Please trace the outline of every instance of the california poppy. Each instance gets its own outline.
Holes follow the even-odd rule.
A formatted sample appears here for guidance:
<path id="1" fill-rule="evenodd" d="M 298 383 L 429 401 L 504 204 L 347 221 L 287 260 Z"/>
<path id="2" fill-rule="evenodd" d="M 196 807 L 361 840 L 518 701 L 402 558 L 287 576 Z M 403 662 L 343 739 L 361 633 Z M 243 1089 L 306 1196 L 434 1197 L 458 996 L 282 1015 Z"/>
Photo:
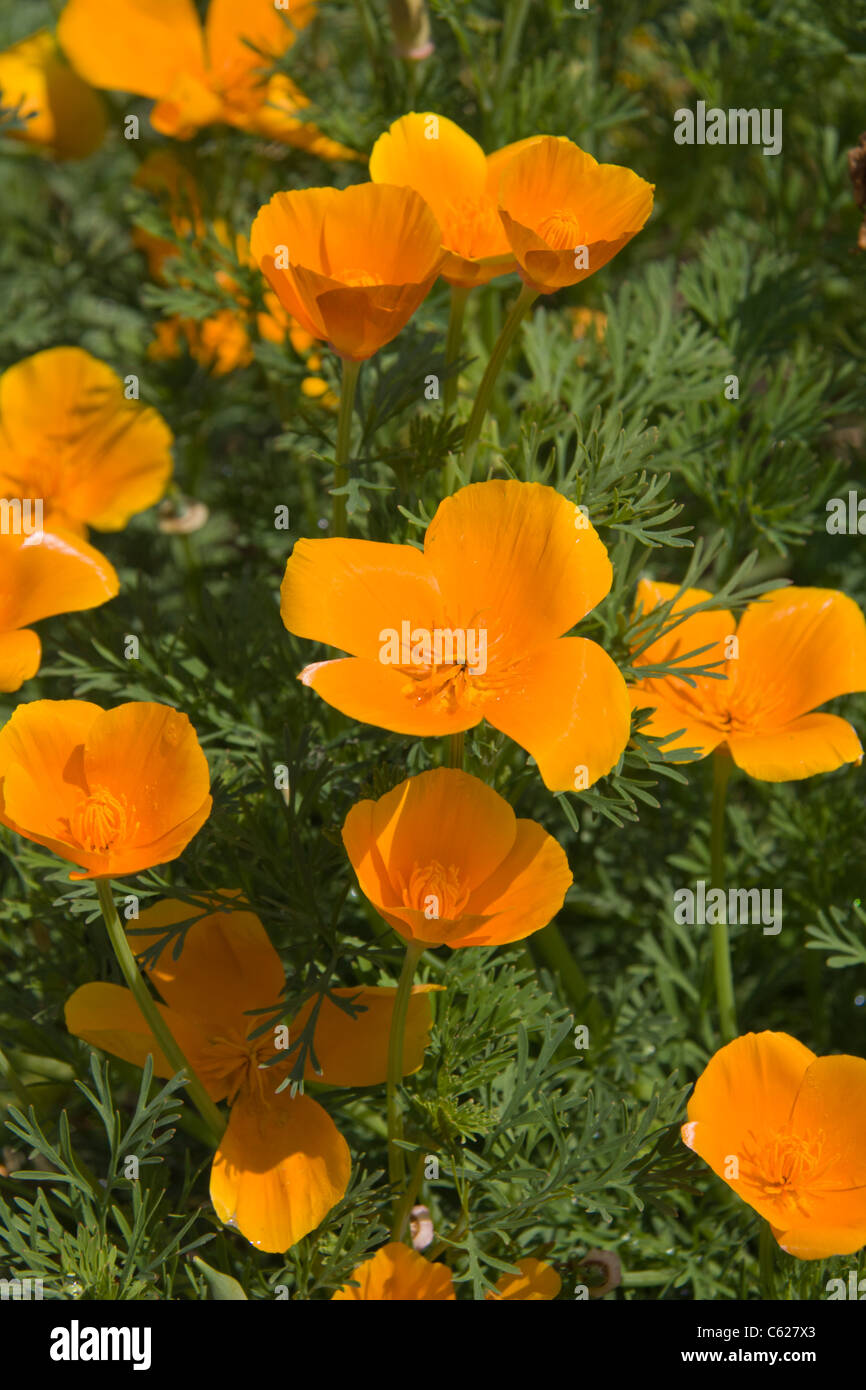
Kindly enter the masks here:
<path id="1" fill-rule="evenodd" d="M 41 639 L 28 625 L 50 616 L 92 608 L 117 595 L 119 583 L 114 567 L 97 550 L 73 535 L 35 530 L 30 534 L 10 534 L 0 530 L 0 692 L 15 691 L 38 671 L 41 658 Z M 7 498 L 1 505 L 7 510 L 10 502 Z"/>
<path id="2" fill-rule="evenodd" d="M 605 547 L 583 513 L 553 489 L 540 484 L 497 480 L 466 486 L 441 503 L 427 531 L 423 553 L 412 546 L 339 539 L 301 539 L 295 544 L 282 585 L 281 615 L 289 632 L 351 652 L 351 657 L 309 665 L 299 677 L 330 704 L 355 719 L 403 733 L 424 736 L 453 734 L 486 720 L 529 751 L 551 790 L 583 789 L 611 770 L 626 747 L 630 724 L 628 690 L 619 669 L 599 645 L 585 638 L 561 636 L 598 604 L 611 588 L 612 570 Z M 475 645 L 484 660 L 470 661 L 468 643 Z"/>
<path id="3" fill-rule="evenodd" d="M 0 106 L 17 112 L 24 125 L 4 131 L 12 138 L 44 148 L 59 160 L 83 158 L 92 153 L 102 142 L 107 125 L 107 114 L 102 100 L 66 61 L 53 36 L 48 30 L 41 30 L 0 53 Z"/>
<path id="4" fill-rule="evenodd" d="M 699 748 L 702 757 L 724 745 L 739 768 L 759 780 L 784 781 L 808 777 L 862 759 L 862 747 L 853 726 L 837 715 L 811 712 L 836 696 L 866 690 L 866 620 L 855 602 L 839 591 L 791 586 L 768 593 L 747 607 L 738 624 L 728 610 L 706 610 L 685 619 L 635 658 L 635 665 L 659 665 L 706 647 L 710 648 L 684 664 L 714 667 L 724 677 L 698 677 L 693 687 L 677 676 L 643 679 L 631 688 L 632 707 L 653 710 L 646 731 L 657 738 L 683 730 L 667 747 L 668 752 L 687 747 Z M 637 605 L 645 613 L 674 598 L 678 586 L 642 580 L 638 587 Z M 677 599 L 672 616 L 713 597 L 707 590 L 691 589 Z"/>
<path id="5" fill-rule="evenodd" d="M 0 732 L 0 823 L 85 870 L 69 876 L 74 879 L 130 875 L 177 858 L 207 819 L 211 809 L 208 765 L 188 717 L 170 707 L 152 702 L 131 702 L 107 710 L 80 700 L 41 700 L 19 706 Z"/>
<path id="6" fill-rule="evenodd" d="M 427 204 L 413 189 L 361 183 L 344 189 L 316 188 L 278 193 L 259 211 L 253 223 L 250 238 L 251 254 L 285 309 L 314 337 L 329 342 L 340 356 L 356 362 L 370 357 L 398 334 L 427 295 L 445 259 L 439 228 Z"/>
<path id="7" fill-rule="evenodd" d="M 527 284 L 545 294 L 582 281 L 603 267 L 642 229 L 652 210 L 654 187 L 625 166 L 601 164 L 567 138 L 546 136 L 529 142 L 506 163 L 498 186 L 499 213 L 507 239 Z"/>
<path id="8" fill-rule="evenodd" d="M 157 411 L 125 396 L 125 384 L 108 366 L 78 347 L 59 347 L 38 353 L 17 363 L 0 376 L 0 495 L 9 498 L 41 498 L 47 528 L 71 530 L 85 536 L 89 525 L 104 531 L 121 530 L 133 514 L 152 505 L 162 496 L 172 471 L 171 432 Z"/>
<path id="9" fill-rule="evenodd" d="M 410 113 L 398 120 L 376 141 L 369 160 L 370 178 L 377 183 L 407 186 L 416 190 L 429 205 L 441 229 L 443 245 L 449 254 L 440 274 L 451 284 L 468 288 L 517 269 L 517 264 L 499 217 L 497 199 L 499 182 L 510 157 L 541 137 L 533 137 L 505 147 L 486 157 L 479 144 L 454 122 L 432 113 Z"/>
<path id="10" fill-rule="evenodd" d="M 308 1096 L 278 1090 L 293 1066 L 273 1029 L 251 1038 L 264 1020 L 260 1011 L 276 1007 L 284 987 L 284 969 L 258 917 L 239 903 L 238 910 L 210 909 L 171 900 L 143 912 L 137 926 L 149 934 L 130 936 L 130 944 L 141 953 L 165 938 L 167 928 L 194 917 L 177 960 L 167 944 L 146 972 L 164 1000 L 159 1009 L 212 1101 L 229 1101 L 229 1122 L 213 1162 L 209 1191 L 217 1216 L 263 1250 L 284 1251 L 317 1226 L 345 1193 L 351 1170 L 349 1148 L 324 1108 Z M 394 989 L 337 988 L 332 995 L 351 1001 L 358 1014 L 352 1018 L 327 996 L 321 1001 L 313 1035 L 313 1053 L 321 1071 L 308 1056 L 304 1079 L 339 1086 L 371 1086 L 384 1080 Z M 141 1067 L 150 1053 L 157 1076 L 170 1076 L 174 1071 L 158 1047 L 129 989 L 106 983 L 90 983 L 78 988 L 66 1005 L 66 1027 L 89 1043 Z M 410 1002 L 404 1059 L 406 1074 L 421 1067 L 431 1024 L 429 986 L 418 986 Z M 290 1043 L 307 1022 L 316 1001 L 310 999 L 287 1029 Z"/>
<path id="11" fill-rule="evenodd" d="M 565 851 L 539 824 L 527 819 L 518 819 L 505 799 L 484 783 L 460 770 L 439 768 L 404 781 L 376 801 L 364 800 L 351 807 L 342 831 L 343 841 L 363 892 L 386 921 L 406 940 L 457 947 L 511 943 L 547 925 L 560 909 L 572 880 Z"/>
<path id="12" fill-rule="evenodd" d="M 332 1301 L 456 1301 L 451 1270 L 446 1265 L 426 1259 L 415 1251 L 396 1241 L 383 1246 L 372 1258 L 361 1263 L 352 1273 L 352 1283 L 345 1285 L 333 1295 Z M 561 1287 L 561 1281 L 550 1265 L 534 1259 L 523 1259 L 517 1263 L 522 1275 L 503 1275 L 497 1282 L 497 1292 L 485 1295 L 489 1299 L 526 1300 L 548 1300 L 556 1297 Z"/>
<path id="13" fill-rule="evenodd" d="M 767 1031 L 740 1036 L 714 1054 L 697 1082 L 687 1108 L 688 1121 L 682 1128 L 682 1138 L 739 1196 L 769 1222 L 776 1240 L 786 1252 L 804 1260 L 852 1253 L 866 1244 L 866 1059 L 843 1055 L 819 1057 L 786 1033 Z"/>
<path id="14" fill-rule="evenodd" d="M 193 0 L 160 0 L 158 5 L 137 0 L 68 0 L 57 27 L 60 43 L 78 70 L 96 87 L 129 92 L 155 99 L 150 122 L 159 133 L 186 140 L 205 126 L 222 122 L 264 137 L 304 148 L 326 158 L 355 157 L 297 116 L 309 102 L 285 74 L 267 75 L 267 69 L 294 43 L 295 31 L 309 24 L 316 8 L 311 0 L 292 0 L 290 15 L 271 0 L 210 0 L 205 25 L 201 24 Z"/>

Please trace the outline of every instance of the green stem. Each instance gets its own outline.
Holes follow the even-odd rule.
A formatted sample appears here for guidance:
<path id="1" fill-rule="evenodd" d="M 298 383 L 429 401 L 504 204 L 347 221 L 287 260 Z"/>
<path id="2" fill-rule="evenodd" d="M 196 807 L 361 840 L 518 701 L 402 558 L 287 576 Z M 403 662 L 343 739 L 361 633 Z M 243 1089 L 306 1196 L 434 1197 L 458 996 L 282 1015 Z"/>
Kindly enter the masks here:
<path id="1" fill-rule="evenodd" d="M 10 1088 L 14 1093 L 26 1112 L 27 1108 L 33 1103 L 33 1097 L 24 1083 L 7 1054 L 0 1047 L 0 1074 L 4 1074 L 9 1084 Z"/>
<path id="2" fill-rule="evenodd" d="M 154 1038 L 174 1072 L 184 1072 L 187 1076 L 186 1089 L 212 1135 L 214 1142 L 219 1143 L 225 1128 L 225 1120 L 197 1077 L 162 1016 L 142 977 L 116 909 L 108 879 L 98 878 L 96 884 L 102 913 L 113 950 L 127 985 Z"/>
<path id="3" fill-rule="evenodd" d="M 462 341 L 462 332 L 466 305 L 470 291 L 468 287 L 451 285 L 450 309 L 445 350 L 445 368 L 451 367 L 459 358 Z M 443 392 L 443 407 L 446 414 L 453 411 L 457 398 L 458 384 L 458 373 L 456 372 L 446 377 Z"/>
<path id="4" fill-rule="evenodd" d="M 342 362 L 342 380 L 338 420 L 335 459 L 335 489 L 346 487 L 349 481 L 348 463 L 351 439 L 352 416 L 357 384 L 361 363 L 344 358 Z M 333 496 L 333 535 L 339 537 L 345 536 L 347 532 L 347 498 L 345 494 Z"/>
<path id="5" fill-rule="evenodd" d="M 737 1037 L 737 1026 L 728 927 L 725 921 L 711 924 L 714 975 L 721 1036 L 725 1044 Z M 711 888 L 725 889 L 725 815 L 727 786 L 732 770 L 732 763 L 728 753 L 717 751 L 713 756 L 713 781 L 711 815 Z"/>
<path id="6" fill-rule="evenodd" d="M 462 770 L 464 763 L 465 735 L 464 731 L 451 734 L 449 738 L 447 765 L 449 768 Z"/>
<path id="7" fill-rule="evenodd" d="M 471 480 L 472 467 L 481 431 L 490 403 L 494 386 L 520 324 L 526 313 L 538 296 L 539 291 L 524 284 L 517 299 L 512 307 L 495 345 L 480 385 L 464 435 L 462 458 L 467 480 Z"/>
<path id="8" fill-rule="evenodd" d="M 398 1090 L 403 1074 L 403 1055 L 405 1027 L 413 979 L 418 961 L 424 950 L 424 944 L 413 940 L 408 942 L 394 1003 L 389 1040 L 387 1084 L 388 1154 L 390 1183 L 399 1189 L 405 1181 L 404 1151 L 394 1142 L 402 1138 L 402 1118 L 400 1108 Z"/>
<path id="9" fill-rule="evenodd" d="M 759 1240 L 759 1274 L 761 1294 L 762 1298 L 770 1300 L 775 1298 L 774 1256 L 776 1243 L 769 1222 L 762 1219 Z"/>
<path id="10" fill-rule="evenodd" d="M 532 950 L 538 950 L 547 965 L 559 978 L 568 997 L 578 1011 L 584 1014 L 591 1035 L 603 1029 L 604 1020 L 599 1004 L 592 998 L 592 993 L 559 928 L 553 921 L 529 939 Z"/>
<path id="11" fill-rule="evenodd" d="M 415 1164 L 405 1193 L 396 1206 L 392 1231 L 392 1240 L 397 1241 L 402 1241 L 411 1213 L 412 1208 L 415 1204 L 423 1176 L 425 1157 L 425 1153 L 419 1153 L 416 1158 Z"/>

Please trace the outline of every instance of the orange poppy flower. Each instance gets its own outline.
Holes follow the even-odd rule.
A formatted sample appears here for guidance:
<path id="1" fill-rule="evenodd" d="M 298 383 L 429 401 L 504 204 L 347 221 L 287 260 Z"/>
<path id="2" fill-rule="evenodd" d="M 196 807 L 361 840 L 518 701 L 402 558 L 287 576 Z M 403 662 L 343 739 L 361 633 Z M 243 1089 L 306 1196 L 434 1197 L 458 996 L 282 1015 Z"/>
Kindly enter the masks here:
<path id="1" fill-rule="evenodd" d="M 441 503 L 426 533 L 423 553 L 412 546 L 340 539 L 301 539 L 295 544 L 282 585 L 281 617 L 290 632 L 350 652 L 350 658 L 316 663 L 303 669 L 300 679 L 350 718 L 418 737 L 444 735 L 469 729 L 486 720 L 531 753 L 547 786 L 554 791 L 587 787 L 611 770 L 626 747 L 630 728 L 628 691 L 620 671 L 599 645 L 585 638 L 562 636 L 608 594 L 613 574 L 606 549 L 583 513 L 551 488 L 539 484 L 497 480 L 466 486 Z"/>
<path id="2" fill-rule="evenodd" d="M 358 157 L 297 116 L 310 103 L 284 73 L 267 76 L 267 69 L 294 43 L 294 32 L 311 22 L 315 7 L 312 0 L 293 0 L 289 16 L 269 0 L 211 0 L 203 28 L 192 0 L 159 0 L 159 5 L 142 0 L 68 0 L 58 25 L 58 40 L 78 70 L 96 87 L 129 92 L 155 99 L 150 122 L 161 134 L 187 140 L 204 127 L 218 122 L 308 150 L 324 158 Z"/>
<path id="3" fill-rule="evenodd" d="M 439 227 L 426 203 L 413 189 L 361 183 L 344 189 L 316 188 L 278 193 L 258 212 L 250 232 L 251 254 L 286 310 L 315 338 L 327 341 L 341 357 L 359 361 L 370 357 L 399 333 L 426 296 L 443 263 Z"/>
<path id="4" fill-rule="evenodd" d="M 398 1242 L 391 1242 L 383 1247 L 371 1258 L 361 1263 L 352 1273 L 352 1284 L 346 1284 L 332 1296 L 332 1301 L 456 1301 L 452 1272 L 443 1264 L 429 1261 L 412 1249 Z M 497 1293 L 488 1292 L 486 1299 L 532 1300 L 554 1299 L 561 1289 L 561 1280 L 551 1266 L 533 1259 L 525 1259 L 518 1262 L 522 1275 L 505 1275 L 497 1281 Z"/>
<path id="5" fill-rule="evenodd" d="M 810 712 L 832 698 L 866 689 L 866 620 L 855 602 L 838 591 L 793 586 L 771 592 L 748 606 L 738 624 L 728 610 L 703 611 L 685 619 L 636 658 L 634 665 L 661 664 L 708 646 L 709 650 L 684 663 L 688 666 L 722 664 L 716 668 L 725 678 L 699 677 L 693 687 L 677 676 L 639 681 L 631 690 L 632 708 L 653 710 L 645 731 L 658 738 L 683 730 L 665 751 L 694 747 L 704 756 L 725 745 L 737 766 L 754 778 L 769 781 L 797 780 L 862 760 L 862 748 L 853 726 L 836 715 Z M 637 604 L 645 613 L 675 596 L 678 586 L 642 580 L 638 587 Z M 673 615 L 713 596 L 705 589 L 687 590 L 672 608 Z"/>
<path id="6" fill-rule="evenodd" d="M 14 692 L 38 671 L 41 659 L 41 644 L 38 636 L 28 625 L 55 614 L 73 612 L 97 606 L 114 597 L 120 587 L 114 567 L 97 550 L 72 535 L 38 530 L 29 535 L 14 535 L 0 529 L 0 692 Z M 0 502 L 5 514 L 9 508 L 8 500 Z"/>
<path id="7" fill-rule="evenodd" d="M 385 920 L 405 939 L 455 948 L 476 945 L 500 945 L 520 940 L 547 925 L 560 909 L 572 880 L 566 854 L 556 840 L 534 821 L 517 818 L 506 800 L 483 782 L 460 770 L 439 768 L 404 781 L 376 801 L 364 800 L 351 807 L 341 834 L 362 891 Z"/>
<path id="8" fill-rule="evenodd" d="M 584 280 L 607 264 L 643 227 L 652 211 L 654 187 L 627 167 L 600 164 L 567 138 L 545 136 L 530 143 L 506 163 L 499 185 L 499 212 L 506 236 L 527 284 L 545 294 Z"/>
<path id="9" fill-rule="evenodd" d="M 189 355 L 214 377 L 219 377 L 250 364 L 253 359 L 253 350 L 243 316 L 233 310 L 226 308 L 203 320 L 194 320 L 175 315 L 154 324 L 154 338 L 146 352 L 150 359 L 158 361 L 178 358 L 182 353 L 181 342 L 185 342 Z"/>
<path id="10" fill-rule="evenodd" d="M 19 706 L 0 732 L 0 823 L 85 870 L 69 875 L 71 879 L 129 876 L 178 857 L 206 820 L 211 810 L 208 765 L 187 716 L 165 705 L 148 702 L 125 703 L 107 711 L 90 702 L 75 700 L 41 700 Z"/>
<path id="11" fill-rule="evenodd" d="M 59 347 L 38 353 L 19 362 L 0 376 L 0 496 L 8 498 L 42 498 L 44 519 L 51 530 L 58 528 L 86 536 L 88 525 L 104 531 L 122 530 L 132 515 L 154 504 L 162 495 L 172 472 L 171 431 L 157 412 L 135 400 L 126 400 L 124 382 L 105 364 L 78 347 Z"/>
<path id="12" fill-rule="evenodd" d="M 291 1072 L 291 1059 L 267 1065 L 281 1055 L 275 1030 L 251 1037 L 264 1021 L 258 1010 L 277 1009 L 284 986 L 284 971 L 258 917 L 247 909 L 210 911 L 171 899 L 143 912 L 137 926 L 151 934 L 130 936 L 130 944 L 141 953 L 164 937 L 167 928 L 194 917 L 177 960 L 167 945 L 147 973 L 165 1002 L 159 1009 L 212 1100 L 230 1102 L 230 1120 L 211 1167 L 210 1194 L 217 1215 L 262 1250 L 282 1252 L 316 1227 L 346 1192 L 351 1166 L 348 1146 L 324 1108 L 308 1096 L 276 1091 Z M 321 1070 L 317 1073 L 308 1057 L 304 1079 L 339 1086 L 371 1086 L 385 1080 L 394 988 L 340 988 L 332 993 L 365 1010 L 352 1018 L 328 997 L 321 1002 L 312 1047 Z M 156 1043 L 130 991 L 114 984 L 90 983 L 78 988 L 65 1007 L 67 1028 L 88 1043 L 141 1067 L 150 1053 L 156 1074 L 167 1078 L 174 1072 Z M 417 986 L 410 1001 L 404 1058 L 406 1075 L 421 1067 L 431 1024 L 429 986 Z M 314 1002 L 310 1000 L 288 1027 L 289 1046 L 309 1018 Z"/>
<path id="13" fill-rule="evenodd" d="M 516 270 L 517 264 L 498 214 L 497 197 L 500 179 L 509 159 L 541 137 L 531 137 L 486 156 L 478 143 L 451 120 L 431 113 L 410 113 L 395 122 L 374 144 L 369 163 L 370 179 L 377 183 L 407 186 L 416 190 L 428 203 L 441 229 L 443 245 L 449 254 L 440 274 L 450 283 L 468 288 Z"/>
<path id="14" fill-rule="evenodd" d="M 766 1031 L 737 1038 L 714 1055 L 698 1080 L 688 1106 L 688 1122 L 682 1128 L 682 1138 L 742 1199 L 769 1222 L 778 1243 L 788 1253 L 805 1260 L 852 1253 L 866 1244 L 866 1059 L 842 1055 L 819 1057 L 786 1033 Z"/>
<path id="15" fill-rule="evenodd" d="M 17 111 L 25 127 L 4 131 L 9 137 L 46 148 L 59 160 L 85 158 L 101 145 L 107 125 L 107 115 L 102 100 L 66 62 L 52 34 L 47 30 L 42 30 L 0 53 L 0 106 Z"/>

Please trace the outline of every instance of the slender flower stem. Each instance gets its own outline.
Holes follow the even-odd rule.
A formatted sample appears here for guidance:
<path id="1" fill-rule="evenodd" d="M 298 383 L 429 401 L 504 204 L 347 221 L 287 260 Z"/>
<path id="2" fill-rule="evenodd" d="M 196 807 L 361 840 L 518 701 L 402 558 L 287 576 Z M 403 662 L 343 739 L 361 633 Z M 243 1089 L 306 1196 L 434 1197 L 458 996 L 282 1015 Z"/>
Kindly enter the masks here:
<path id="1" fill-rule="evenodd" d="M 464 436 L 462 459 L 467 478 L 471 479 L 472 466 L 481 431 L 490 403 L 494 386 L 522 319 L 541 292 L 524 284 L 517 299 L 512 307 L 495 345 L 480 385 Z"/>
<path id="2" fill-rule="evenodd" d="M 559 928 L 554 921 L 528 939 L 531 953 L 536 948 L 550 969 L 558 976 L 569 999 L 584 1016 L 580 1021 L 586 1023 L 591 1033 L 604 1029 L 604 1018 L 598 1003 L 593 997 L 582 971 L 575 960 Z"/>
<path id="3" fill-rule="evenodd" d="M 726 921 L 711 923 L 714 975 L 721 1033 L 724 1044 L 732 1041 L 737 1035 L 737 1026 L 728 928 Z M 725 815 L 727 786 L 732 770 L 732 762 L 726 752 L 716 751 L 713 756 L 713 781 L 711 815 L 711 888 L 725 889 Z"/>
<path id="4" fill-rule="evenodd" d="M 0 1075 L 4 1075 L 9 1084 L 9 1088 L 13 1091 L 21 1104 L 26 1108 L 33 1103 L 34 1098 L 19 1075 L 12 1062 L 4 1050 L 0 1047 Z"/>
<path id="5" fill-rule="evenodd" d="M 100 877 L 96 882 L 100 905 L 110 941 L 123 976 L 156 1042 L 175 1072 L 183 1071 L 187 1076 L 186 1089 L 216 1143 L 220 1142 L 225 1126 L 225 1121 L 190 1065 L 162 1016 L 142 977 L 116 909 L 108 880 Z"/>
<path id="6" fill-rule="evenodd" d="M 402 1119 L 399 1102 L 398 1088 L 403 1076 L 403 1056 L 405 1027 L 413 979 L 418 961 L 424 950 L 424 944 L 412 940 L 407 943 L 406 952 L 394 1002 L 389 1041 L 387 1084 L 387 1104 L 389 1177 L 392 1185 L 401 1188 L 405 1180 L 404 1152 L 395 1141 L 402 1138 Z"/>
<path id="7" fill-rule="evenodd" d="M 424 1153 L 419 1153 L 416 1158 L 415 1164 L 403 1197 L 396 1204 L 391 1238 L 395 1241 L 402 1241 L 414 1205 L 421 1185 L 426 1157 Z"/>
<path id="8" fill-rule="evenodd" d="M 465 735 L 464 730 L 449 736 L 449 740 L 447 764 L 449 768 L 462 770 L 464 762 Z"/>
<path id="9" fill-rule="evenodd" d="M 350 450 L 353 407 L 361 363 L 344 358 L 342 362 L 342 380 L 338 420 L 335 459 L 335 488 L 344 488 L 349 482 L 348 462 Z M 345 536 L 347 532 L 347 498 L 345 494 L 333 497 L 333 535 L 339 537 Z"/>
<path id="10" fill-rule="evenodd" d="M 450 368 L 459 358 L 462 341 L 462 333 L 465 310 L 470 291 L 467 287 L 451 285 L 450 309 L 445 352 L 445 365 Z M 458 388 L 458 375 L 456 372 L 446 378 L 443 391 L 443 406 L 446 414 L 452 412 L 456 403 Z"/>
<path id="11" fill-rule="evenodd" d="M 759 1275 L 761 1295 L 763 1299 L 771 1300 L 775 1298 L 774 1254 L 776 1242 L 768 1221 L 762 1219 L 759 1240 Z"/>

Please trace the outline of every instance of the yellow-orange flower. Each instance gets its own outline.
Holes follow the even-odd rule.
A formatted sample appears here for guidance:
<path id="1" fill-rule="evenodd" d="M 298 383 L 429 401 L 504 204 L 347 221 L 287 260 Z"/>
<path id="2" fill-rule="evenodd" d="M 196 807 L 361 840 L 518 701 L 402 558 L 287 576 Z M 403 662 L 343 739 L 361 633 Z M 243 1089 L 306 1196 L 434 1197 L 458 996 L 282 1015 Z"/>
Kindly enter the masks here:
<path id="1" fill-rule="evenodd" d="M 0 53 L 0 106 L 16 112 L 25 123 L 23 127 L 8 129 L 10 137 L 48 149 L 57 159 L 79 159 L 91 154 L 102 143 L 108 118 L 102 100 L 66 62 L 52 34 L 47 30 L 42 30 Z"/>
<path id="2" fill-rule="evenodd" d="M 654 187 L 627 167 L 600 164 L 567 138 L 547 136 L 530 141 L 507 162 L 499 183 L 499 212 L 506 236 L 527 284 L 544 294 L 580 282 L 603 267 L 642 229 L 652 210 Z"/>
<path id="3" fill-rule="evenodd" d="M 154 504 L 162 496 L 172 471 L 171 432 L 158 412 L 134 399 L 126 399 L 124 382 L 105 364 L 78 347 L 60 347 L 40 352 L 19 362 L 0 376 L 0 497 L 42 499 L 44 521 L 49 530 L 62 529 L 86 535 L 88 525 L 104 531 L 122 530 L 132 515 Z"/>
<path id="4" fill-rule="evenodd" d="M 149 934 L 130 937 L 132 947 L 142 953 L 165 938 L 167 929 L 194 917 L 177 960 L 167 944 L 147 973 L 165 1002 L 159 1009 L 211 1099 L 231 1104 L 229 1122 L 213 1162 L 209 1193 L 218 1217 L 264 1251 L 284 1251 L 317 1226 L 346 1191 L 351 1167 L 348 1146 L 324 1108 L 308 1096 L 277 1090 L 292 1070 L 291 1045 L 308 1021 L 316 1000 L 310 999 L 289 1026 L 289 1049 L 280 1049 L 275 1030 L 251 1037 L 264 1021 L 260 1010 L 277 1009 L 284 986 L 283 967 L 258 917 L 239 903 L 237 910 L 201 908 L 170 899 L 143 913 L 137 926 Z M 304 1080 L 339 1086 L 371 1086 L 385 1080 L 394 988 L 338 988 L 331 992 L 362 1011 L 352 1018 L 327 996 L 321 1002 L 313 1036 L 313 1052 L 321 1071 L 316 1071 L 308 1054 Z M 130 991 L 109 983 L 90 983 L 78 988 L 66 1005 L 66 1027 L 89 1043 L 141 1067 L 150 1053 L 156 1074 L 168 1078 L 174 1071 L 156 1043 Z M 405 1075 L 421 1067 L 431 1025 L 430 986 L 417 986 L 410 1000 L 404 1056 Z"/>
<path id="5" fill-rule="evenodd" d="M 404 781 L 376 801 L 365 800 L 353 805 L 344 824 L 342 838 L 362 891 L 385 920 L 404 938 L 431 945 L 446 944 L 453 948 L 477 945 L 499 945 L 521 940 L 548 924 L 561 907 L 572 880 L 566 854 L 556 840 L 534 821 L 517 818 L 506 800 L 483 782 L 459 770 L 439 768 Z"/>
<path id="6" fill-rule="evenodd" d="M 441 503 L 427 531 L 423 553 L 412 546 L 343 539 L 298 540 L 288 561 L 282 587 L 281 613 L 288 631 L 353 654 L 306 667 L 299 677 L 329 703 L 352 718 L 402 733 L 426 736 L 453 734 L 486 721 L 525 748 L 535 759 L 546 785 L 553 790 L 583 789 L 611 770 L 624 750 L 630 731 L 629 699 L 624 677 L 606 652 L 590 639 L 563 636 L 607 595 L 613 574 L 605 547 L 583 512 L 551 488 L 538 484 L 498 480 L 466 486 Z M 484 640 L 484 662 L 467 660 L 469 641 L 479 647 Z"/>
<path id="7" fill-rule="evenodd" d="M 315 338 L 327 341 L 344 358 L 363 361 L 396 337 L 425 298 L 444 261 L 438 224 L 424 200 L 413 189 L 362 183 L 345 189 L 317 188 L 277 193 L 256 215 L 249 241 L 252 255 L 285 309 Z"/>
<path id="8" fill-rule="evenodd" d="M 429 1261 L 412 1249 L 398 1242 L 391 1242 L 383 1247 L 371 1258 L 361 1263 L 352 1273 L 352 1283 L 347 1283 L 332 1296 L 332 1301 L 456 1301 L 451 1270 L 443 1264 Z M 561 1281 L 553 1268 L 545 1263 L 534 1259 L 524 1259 L 517 1262 L 522 1275 L 503 1275 L 497 1282 L 497 1293 L 489 1292 L 485 1298 L 493 1300 L 550 1300 L 557 1296 L 561 1288 Z"/>
<path id="9" fill-rule="evenodd" d="M 665 749 L 699 748 L 702 757 L 724 744 L 737 766 L 751 776 L 766 781 L 796 780 L 861 760 L 862 748 L 853 726 L 836 715 L 811 712 L 832 698 L 866 689 L 866 620 L 855 602 L 839 591 L 790 586 L 767 594 L 748 606 L 738 624 L 729 610 L 707 610 L 688 617 L 635 658 L 635 666 L 666 663 L 704 648 L 710 649 L 684 662 L 685 667 L 713 666 L 724 678 L 699 677 L 693 687 L 677 676 L 641 680 L 631 690 L 632 708 L 653 710 L 645 731 L 657 738 L 683 730 Z M 678 586 L 643 580 L 638 587 L 637 604 L 645 613 L 674 597 Z M 674 615 L 712 597 L 705 589 L 687 590 L 671 609 Z"/>
<path id="10" fill-rule="evenodd" d="M 110 563 L 95 549 L 72 535 L 34 530 L 30 535 L 6 533 L 5 527 L 0 533 L 0 692 L 14 692 L 38 671 L 41 659 L 41 644 L 38 635 L 29 628 L 30 624 L 52 615 L 83 610 L 102 604 L 116 595 L 119 587 L 118 577 Z M 0 502 L 4 523 L 13 512 L 7 499 Z"/>
<path id="11" fill-rule="evenodd" d="M 682 1128 L 682 1138 L 738 1195 L 768 1221 L 781 1248 L 800 1259 L 815 1259 L 852 1253 L 866 1244 L 866 1059 L 843 1055 L 819 1057 L 786 1033 L 765 1031 L 743 1035 L 716 1052 L 698 1080 L 688 1106 L 688 1122 Z"/>
<path id="12" fill-rule="evenodd" d="M 449 254 L 440 274 L 455 286 L 472 287 L 518 268 L 499 216 L 497 198 L 500 179 L 509 159 L 541 137 L 530 137 L 486 156 L 476 141 L 451 120 L 431 113 L 410 113 L 395 122 L 375 143 L 368 165 L 373 182 L 412 187 L 427 201 L 441 229 L 443 245 Z"/>
<path id="13" fill-rule="evenodd" d="M 207 125 L 225 123 L 266 138 L 305 148 L 324 158 L 356 157 L 297 116 L 310 103 L 284 73 L 267 76 L 267 70 L 293 44 L 295 31 L 309 24 L 316 9 L 312 0 L 293 0 L 289 16 L 270 0 L 211 0 L 204 28 L 191 0 L 69 0 L 59 20 L 58 40 L 78 70 L 96 87 L 129 92 L 155 99 L 150 122 L 162 134 L 185 140 Z"/>
<path id="14" fill-rule="evenodd" d="M 166 705 L 136 701 L 107 710 L 80 700 L 41 700 L 19 706 L 0 732 L 0 823 L 85 870 L 69 875 L 72 879 L 127 876 L 178 857 L 206 820 L 212 807 L 207 763 L 188 717 Z"/>
<path id="15" fill-rule="evenodd" d="M 157 361 L 177 358 L 182 354 L 181 342 L 185 341 L 190 357 L 217 378 L 250 364 L 253 359 L 253 351 L 246 325 L 241 315 L 228 307 L 201 321 L 174 316 L 157 322 L 154 327 L 154 338 L 148 348 L 148 358 Z"/>

